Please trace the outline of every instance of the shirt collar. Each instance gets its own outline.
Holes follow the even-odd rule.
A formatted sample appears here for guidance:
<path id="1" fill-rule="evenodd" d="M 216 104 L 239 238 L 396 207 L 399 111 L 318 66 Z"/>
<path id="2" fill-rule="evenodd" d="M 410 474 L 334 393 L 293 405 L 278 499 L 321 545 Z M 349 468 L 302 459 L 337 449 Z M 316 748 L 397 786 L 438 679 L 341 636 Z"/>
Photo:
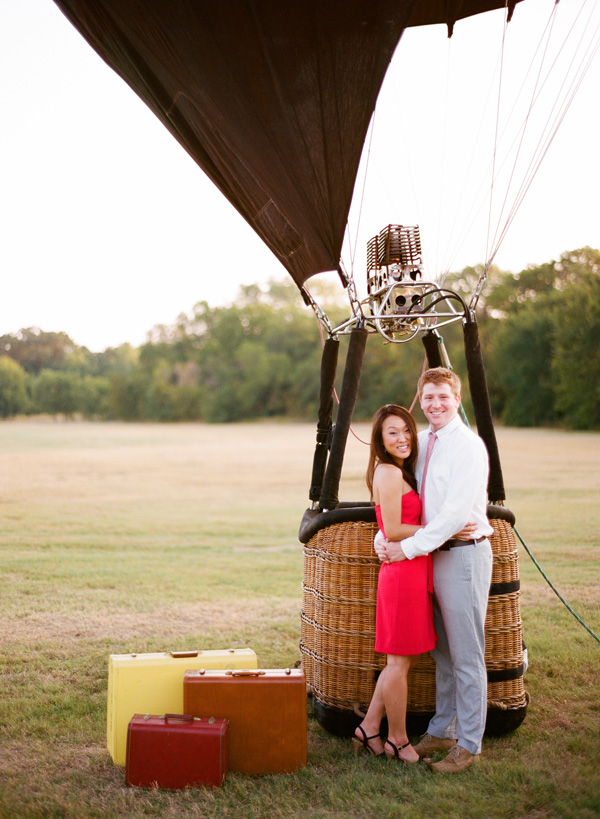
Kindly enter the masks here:
<path id="1" fill-rule="evenodd" d="M 441 428 L 435 433 L 438 438 L 443 438 L 447 435 L 454 431 L 459 425 L 463 423 L 461 418 L 458 413 L 453 420 Z M 429 431 L 433 432 L 430 427 Z"/>

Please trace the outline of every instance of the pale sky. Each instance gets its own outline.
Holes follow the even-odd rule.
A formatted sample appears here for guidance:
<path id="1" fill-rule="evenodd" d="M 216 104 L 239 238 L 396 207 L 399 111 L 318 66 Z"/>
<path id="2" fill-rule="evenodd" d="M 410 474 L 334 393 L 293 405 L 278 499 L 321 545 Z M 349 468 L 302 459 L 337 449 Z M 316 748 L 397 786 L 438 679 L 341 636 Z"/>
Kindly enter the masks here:
<path id="1" fill-rule="evenodd" d="M 138 346 L 155 324 L 171 324 L 201 299 L 215 305 L 233 300 L 239 285 L 288 276 L 277 260 L 130 88 L 108 68 L 49 0 L 0 0 L 0 194 L 2 297 L 0 304 L 0 335 L 31 326 L 68 333 L 76 343 L 97 351 L 126 342 Z M 343 252 L 346 268 L 353 267 L 359 291 L 363 296 L 365 242 L 389 223 L 420 224 L 428 278 L 485 261 L 497 226 L 503 225 L 536 151 L 546 155 L 494 260 L 501 268 L 517 272 L 530 264 L 541 264 L 583 244 L 600 248 L 600 161 L 598 154 L 600 59 L 596 54 L 568 111 L 563 102 L 573 94 L 579 71 L 599 42 L 600 4 L 591 0 L 560 0 L 548 46 L 544 34 L 555 0 L 526 0 L 518 5 L 507 31 L 500 98 L 497 73 L 503 29 L 503 11 L 459 21 L 450 42 L 442 26 L 408 30 L 401 41 L 380 98 L 370 150 L 364 195 L 360 172 L 348 232 L 356 249 Z M 547 120 L 564 119 L 553 142 L 547 147 Z M 492 164 L 505 177 L 495 182 L 492 209 L 489 203 Z M 500 135 L 494 159 L 494 130 Z M 524 139 L 518 128 L 527 120 Z M 510 112 L 513 126 L 504 126 Z"/>

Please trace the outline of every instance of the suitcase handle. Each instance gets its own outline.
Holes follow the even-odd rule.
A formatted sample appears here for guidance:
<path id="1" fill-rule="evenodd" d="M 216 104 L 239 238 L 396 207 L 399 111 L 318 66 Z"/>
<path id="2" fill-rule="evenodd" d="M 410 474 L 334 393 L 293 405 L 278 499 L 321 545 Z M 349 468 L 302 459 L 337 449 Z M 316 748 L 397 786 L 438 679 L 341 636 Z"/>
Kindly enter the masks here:
<path id="1" fill-rule="evenodd" d="M 174 651 L 168 652 L 172 658 L 182 658 L 197 657 L 199 653 L 197 650 L 189 650 L 187 651 Z"/>
<path id="2" fill-rule="evenodd" d="M 197 718 L 191 715 L 182 714 L 166 713 L 163 718 L 167 721 L 170 719 L 182 721 L 192 721 Z"/>
<path id="3" fill-rule="evenodd" d="M 240 677 L 244 677 L 253 676 L 253 677 L 265 675 L 265 671 L 245 669 L 239 670 L 229 670 L 225 672 L 226 675 Z"/>

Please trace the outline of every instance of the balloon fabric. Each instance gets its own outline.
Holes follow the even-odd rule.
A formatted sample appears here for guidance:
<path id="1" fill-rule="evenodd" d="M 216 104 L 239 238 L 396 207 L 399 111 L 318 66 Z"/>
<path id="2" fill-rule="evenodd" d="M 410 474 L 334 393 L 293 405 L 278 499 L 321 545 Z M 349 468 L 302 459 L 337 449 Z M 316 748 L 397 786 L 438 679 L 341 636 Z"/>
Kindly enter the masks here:
<path id="1" fill-rule="evenodd" d="M 501 0 L 320 0 L 219 0 L 54 0 L 56 4 L 107 64 L 119 74 L 151 109 L 280 260 L 299 287 L 314 273 L 337 269 L 358 166 L 365 137 L 385 73 L 405 26 L 444 21 L 450 32 L 456 19 L 505 5 Z M 233 239 L 223 250 L 223 261 L 242 260 L 244 251 Z"/>

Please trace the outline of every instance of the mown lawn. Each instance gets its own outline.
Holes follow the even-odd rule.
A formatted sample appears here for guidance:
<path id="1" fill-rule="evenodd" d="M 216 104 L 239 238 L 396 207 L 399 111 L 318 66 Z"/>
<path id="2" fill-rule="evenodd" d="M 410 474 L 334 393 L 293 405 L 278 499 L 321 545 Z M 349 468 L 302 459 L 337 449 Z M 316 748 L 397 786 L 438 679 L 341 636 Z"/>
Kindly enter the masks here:
<path id="1" fill-rule="evenodd" d="M 513 734 L 485 741 L 481 765 L 462 777 L 436 778 L 425 767 L 409 768 L 378 759 L 354 758 L 349 742 L 326 734 L 309 712 L 309 765 L 294 775 L 253 777 L 229 774 L 221 790 L 145 791 L 126 788 L 122 768 L 114 766 L 106 749 L 106 688 L 109 653 L 251 646 L 263 667 L 285 667 L 298 661 L 303 555 L 296 536 L 308 493 L 314 442 L 314 426 L 279 423 L 234 425 L 138 425 L 22 421 L 0 423 L 2 478 L 0 493 L 0 682 L 0 816 L 12 819 L 120 817 L 303 817 L 594 817 L 600 815 L 600 644 L 571 616 L 521 548 L 521 605 L 530 665 L 525 684 L 532 700 L 524 724 Z M 499 429 L 498 436 L 509 506 L 517 516 L 517 529 L 565 598 L 594 632 L 600 634 L 600 434 Z M 366 446 L 350 437 L 340 496 L 345 500 L 365 499 Z M 357 424 L 356 433 L 366 441 L 368 428 Z"/>

